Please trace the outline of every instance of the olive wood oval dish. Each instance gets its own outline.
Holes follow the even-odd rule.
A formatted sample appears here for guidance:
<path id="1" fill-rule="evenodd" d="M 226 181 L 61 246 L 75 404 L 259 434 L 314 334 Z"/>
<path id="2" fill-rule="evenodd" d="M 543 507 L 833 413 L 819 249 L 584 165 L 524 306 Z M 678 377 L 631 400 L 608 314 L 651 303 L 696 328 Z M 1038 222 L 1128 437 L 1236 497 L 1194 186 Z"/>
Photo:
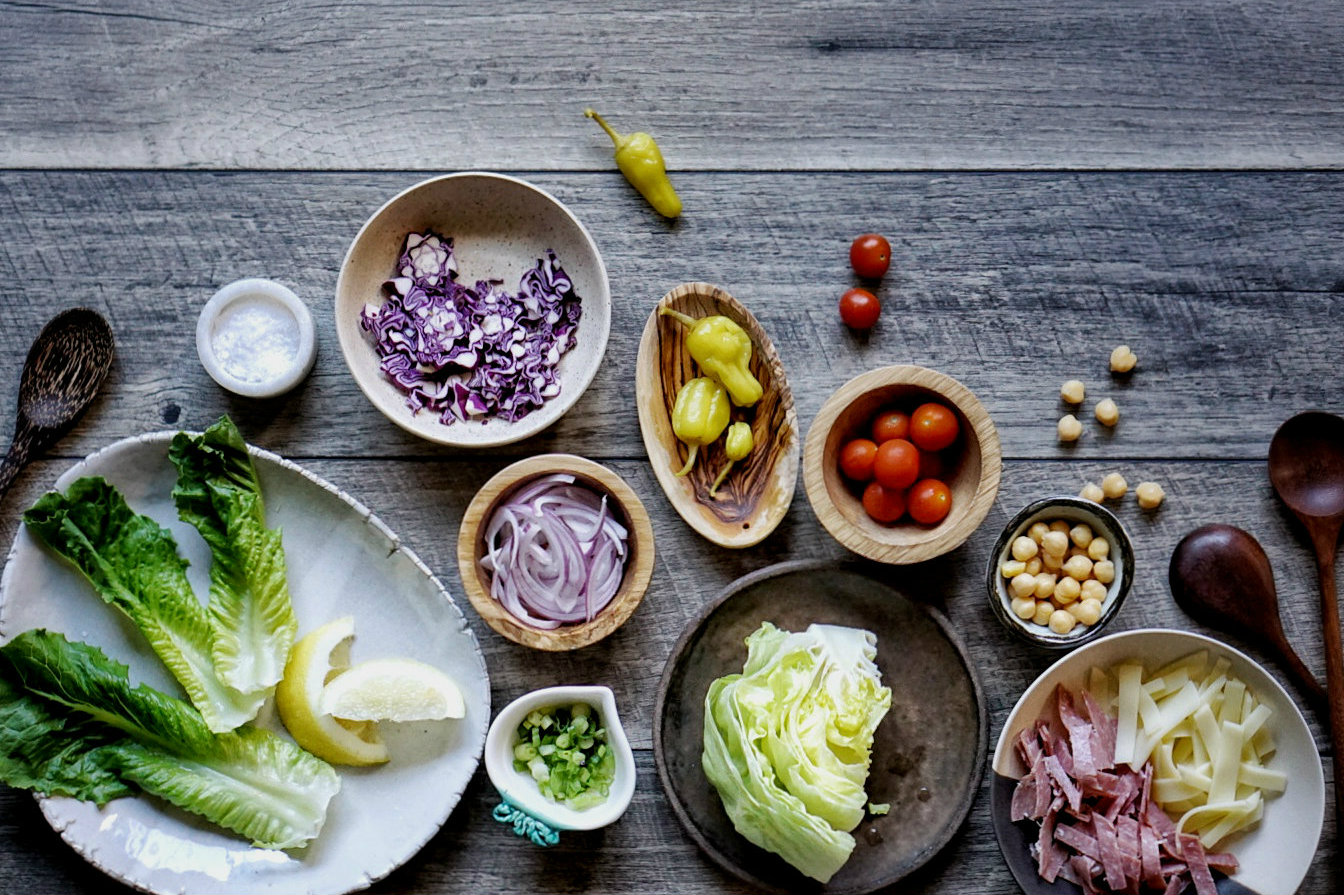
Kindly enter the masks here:
<path id="1" fill-rule="evenodd" d="M 970 390 L 946 374 L 918 366 L 896 365 L 868 371 L 847 382 L 824 403 L 808 432 L 804 454 L 804 479 L 807 496 L 820 522 L 843 546 L 869 559 L 890 564 L 916 563 L 934 558 L 961 546 L 983 521 L 996 497 L 1001 475 L 1001 451 L 997 431 L 987 411 Z M 848 481 L 839 470 L 839 455 L 842 445 L 855 437 L 868 437 L 872 420 L 884 409 L 900 406 L 908 411 L 927 401 L 942 403 L 956 414 L 960 429 L 957 442 L 942 454 L 955 456 L 942 479 L 951 490 L 952 506 L 946 518 L 934 525 L 921 525 L 906 519 L 891 525 L 875 522 L 862 508 L 862 488 Z"/>
<path id="2" fill-rule="evenodd" d="M 464 514 L 459 533 L 457 548 L 458 566 L 464 589 L 476 612 L 493 630 L 517 644 L 548 651 L 564 651 L 584 647 L 603 639 L 622 625 L 637 608 L 647 589 L 654 565 L 654 539 L 650 519 L 638 497 L 620 476 L 603 465 L 572 454 L 543 454 L 517 461 L 496 474 L 476 493 Z M 578 481 L 608 496 L 608 511 L 628 530 L 627 557 L 621 584 L 614 598 L 590 621 L 547 630 L 533 627 L 515 618 L 490 594 L 490 578 L 479 562 L 485 554 L 484 531 L 496 508 L 521 486 L 535 478 L 555 474 L 570 474 Z"/>
<path id="3" fill-rule="evenodd" d="M 656 476 L 674 509 L 698 534 L 723 547 L 742 548 L 757 544 L 774 530 L 787 512 L 795 491 L 800 453 L 800 440 L 793 400 L 777 351 L 756 318 L 727 292 L 712 284 L 693 282 L 677 286 L 661 299 L 647 320 L 637 354 L 636 395 L 641 434 Z M 687 380 L 706 374 L 697 367 L 686 346 L 687 327 L 659 312 L 666 307 L 695 318 L 722 314 L 737 323 L 750 336 L 754 349 L 749 369 L 763 387 L 763 397 L 751 408 L 732 407 L 733 421 L 745 420 L 751 423 L 754 446 L 748 457 L 736 463 L 713 497 L 707 492 L 727 460 L 722 439 L 701 449 L 693 469 L 684 477 L 675 476 L 687 459 L 687 447 L 677 439 L 672 426 L 672 412 L 677 392 Z"/>

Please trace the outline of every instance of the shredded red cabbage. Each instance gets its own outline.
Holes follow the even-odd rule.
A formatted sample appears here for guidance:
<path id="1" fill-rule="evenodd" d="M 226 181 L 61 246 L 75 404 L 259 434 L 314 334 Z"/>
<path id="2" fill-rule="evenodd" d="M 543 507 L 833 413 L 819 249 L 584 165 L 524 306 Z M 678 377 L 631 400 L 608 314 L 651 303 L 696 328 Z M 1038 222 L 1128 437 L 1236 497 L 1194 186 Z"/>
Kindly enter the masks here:
<path id="1" fill-rule="evenodd" d="M 384 283 L 384 301 L 381 306 L 367 305 L 360 314 L 363 329 L 372 334 L 384 374 L 407 395 L 407 404 L 416 414 L 423 409 L 437 413 L 442 423 L 497 417 L 510 421 L 522 419 L 559 393 L 558 362 L 576 343 L 576 329 L 581 316 L 581 300 L 552 250 L 521 277 L 516 295 L 505 291 L 500 280 L 478 281 L 473 289 L 457 282 L 458 271 L 452 240 L 428 231 L 408 234 L 393 277 Z"/>

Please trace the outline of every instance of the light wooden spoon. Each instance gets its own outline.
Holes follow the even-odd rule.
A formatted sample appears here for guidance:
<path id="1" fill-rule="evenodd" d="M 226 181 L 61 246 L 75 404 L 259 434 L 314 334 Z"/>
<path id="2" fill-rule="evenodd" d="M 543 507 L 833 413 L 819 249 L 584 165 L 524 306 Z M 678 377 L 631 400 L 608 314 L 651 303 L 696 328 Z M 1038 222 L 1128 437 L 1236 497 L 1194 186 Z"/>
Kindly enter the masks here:
<path id="1" fill-rule="evenodd" d="M 653 310 L 644 329 L 637 358 L 636 397 L 642 437 L 657 479 L 673 507 L 693 529 L 713 543 L 732 548 L 748 547 L 762 541 L 784 518 L 795 493 L 801 442 L 792 397 L 777 351 L 755 317 L 722 288 L 704 283 L 685 283 L 668 292 Z M 749 333 L 754 349 L 750 369 L 764 388 L 763 398 L 752 408 L 733 408 L 733 419 L 750 421 L 755 445 L 746 459 L 737 462 L 712 498 L 707 492 L 726 460 L 722 441 L 701 449 L 693 470 L 683 478 L 674 474 L 684 465 L 688 450 L 676 437 L 670 420 L 677 391 L 689 379 L 702 375 L 685 345 L 686 327 L 658 311 L 666 306 L 692 317 L 725 315 Z"/>

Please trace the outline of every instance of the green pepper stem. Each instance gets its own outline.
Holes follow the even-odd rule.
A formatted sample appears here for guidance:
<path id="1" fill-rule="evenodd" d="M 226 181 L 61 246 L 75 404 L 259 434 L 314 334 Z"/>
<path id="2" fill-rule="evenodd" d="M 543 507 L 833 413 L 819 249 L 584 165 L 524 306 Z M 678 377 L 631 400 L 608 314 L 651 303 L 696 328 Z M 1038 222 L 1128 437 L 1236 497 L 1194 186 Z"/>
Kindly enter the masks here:
<path id="1" fill-rule="evenodd" d="M 717 490 L 729 473 L 736 461 L 730 459 L 719 474 L 709 489 L 708 493 L 711 497 L 715 496 Z"/>
<path id="2" fill-rule="evenodd" d="M 687 475 L 693 467 L 697 455 L 699 444 L 691 444 L 689 451 L 688 460 L 683 468 L 675 474 L 678 477 L 683 477 Z"/>
<path id="3" fill-rule="evenodd" d="M 612 139 L 614 144 L 619 145 L 625 138 L 611 128 L 603 118 L 591 108 L 586 108 L 584 111 L 585 116 L 596 121 L 599 125 Z"/>
<path id="4" fill-rule="evenodd" d="M 663 307 L 659 309 L 659 315 L 668 316 L 689 327 L 694 327 L 698 321 L 697 319 L 675 310 L 669 307 Z"/>

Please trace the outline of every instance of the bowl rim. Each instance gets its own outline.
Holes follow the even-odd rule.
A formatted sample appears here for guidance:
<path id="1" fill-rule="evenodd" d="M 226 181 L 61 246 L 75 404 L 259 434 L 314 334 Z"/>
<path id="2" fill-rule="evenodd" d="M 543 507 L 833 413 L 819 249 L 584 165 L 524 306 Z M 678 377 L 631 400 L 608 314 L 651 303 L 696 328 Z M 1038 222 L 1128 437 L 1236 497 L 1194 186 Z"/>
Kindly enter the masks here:
<path id="1" fill-rule="evenodd" d="M 372 226 L 395 205 L 415 193 L 453 181 L 486 180 L 510 185 L 534 194 L 551 205 L 576 228 L 594 260 L 601 296 L 591 298 L 607 306 L 606 325 L 602 327 L 595 346 L 573 383 L 574 387 L 550 400 L 558 406 L 555 418 L 538 425 L 537 410 L 519 420 L 505 423 L 498 437 L 465 441 L 453 434 L 456 427 L 437 423 L 432 427 L 419 421 L 419 414 L 394 413 L 384 406 L 383 397 L 375 391 L 374 384 L 361 377 L 352 361 L 352 353 L 369 346 L 348 336 L 349 329 L 336 320 L 337 337 L 348 372 L 368 401 L 389 420 L 408 433 L 435 443 L 458 448 L 487 448 L 507 445 L 536 435 L 558 422 L 588 389 L 602 364 L 610 336 L 611 287 L 607 266 L 591 233 L 571 210 L 551 193 L 524 179 L 496 172 L 471 170 L 438 175 L 423 179 L 403 189 L 381 204 L 363 223 L 349 244 L 339 267 L 333 302 L 333 314 L 339 318 L 338 310 L 355 250 Z"/>
<path id="2" fill-rule="evenodd" d="M 622 724 L 613 691 L 605 685 L 559 685 L 534 690 L 517 697 L 502 709 L 490 724 L 484 747 L 484 763 L 487 775 L 502 799 L 517 808 L 558 830 L 592 830 L 608 825 L 621 817 L 631 803 L 636 784 L 636 771 L 632 750 Z M 606 728 L 616 764 L 613 782 L 606 801 L 581 811 L 553 802 L 541 795 L 534 781 L 512 767 L 513 731 L 527 713 L 538 707 L 574 702 L 587 702 L 599 711 Z"/>
<path id="3" fill-rule="evenodd" d="M 945 373 L 917 365 L 899 364 L 872 369 L 850 379 L 828 397 L 808 428 L 803 454 L 804 485 L 811 507 L 827 532 L 845 547 L 867 559 L 890 564 L 910 564 L 933 559 L 961 546 L 981 526 L 996 498 L 1002 474 L 1002 453 L 997 429 L 985 407 L 968 387 Z M 891 386 L 908 386 L 932 393 L 953 406 L 974 432 L 978 443 L 981 472 L 974 496 L 957 523 L 944 528 L 942 523 L 927 530 L 929 538 L 909 544 L 891 544 L 874 537 L 839 515 L 818 511 L 835 507 L 827 488 L 823 466 L 826 440 L 843 410 L 863 395 Z"/>
<path id="4" fill-rule="evenodd" d="M 566 651 L 588 646 L 610 635 L 627 621 L 642 601 L 652 576 L 656 551 L 651 521 L 640 499 L 619 474 L 599 463 L 574 454 L 552 453 L 532 456 L 507 465 L 480 487 L 464 511 L 457 542 L 458 572 L 470 604 L 492 630 L 519 645 L 549 651 Z M 570 474 L 610 496 L 627 525 L 630 554 L 618 593 L 591 621 L 548 630 L 533 628 L 512 617 L 491 595 L 479 565 L 483 533 L 490 515 L 500 502 L 528 481 L 550 474 Z"/>
<path id="5" fill-rule="evenodd" d="M 1097 639 L 1118 613 L 1132 586 L 1135 573 L 1135 563 L 1132 539 L 1120 519 L 1109 508 L 1084 498 L 1067 495 L 1055 495 L 1034 500 L 1018 511 L 1004 527 L 989 555 L 986 573 L 987 594 L 995 614 L 1006 627 L 1021 639 L 1036 646 L 1057 650 L 1068 650 Z M 1029 526 L 1059 508 L 1076 515 L 1065 521 L 1080 521 L 1079 516 L 1087 517 L 1088 525 L 1105 530 L 1113 552 L 1109 556 L 1116 568 L 1116 576 L 1109 586 L 1101 617 L 1091 626 L 1076 625 L 1068 634 L 1061 635 L 1017 617 L 1011 610 L 1011 599 L 1005 580 L 998 570 L 1014 539 L 1025 532 Z"/>

